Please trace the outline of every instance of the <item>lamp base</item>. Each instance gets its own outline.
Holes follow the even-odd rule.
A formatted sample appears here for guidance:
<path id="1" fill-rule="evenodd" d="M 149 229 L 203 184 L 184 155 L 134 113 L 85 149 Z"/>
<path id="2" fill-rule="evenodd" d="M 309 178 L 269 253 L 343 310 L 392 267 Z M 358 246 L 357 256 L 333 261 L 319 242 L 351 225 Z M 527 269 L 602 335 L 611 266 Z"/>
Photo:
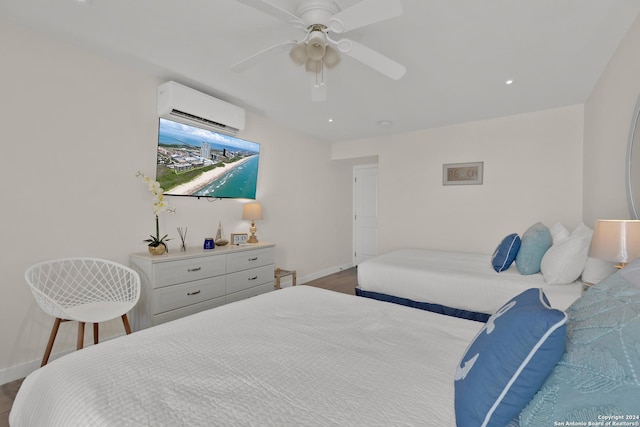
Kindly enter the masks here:
<path id="1" fill-rule="evenodd" d="M 247 243 L 258 243 L 258 239 L 256 238 L 255 234 L 257 230 L 255 224 L 255 223 L 252 219 L 252 221 L 249 232 L 251 233 L 249 238 L 247 241 Z"/>

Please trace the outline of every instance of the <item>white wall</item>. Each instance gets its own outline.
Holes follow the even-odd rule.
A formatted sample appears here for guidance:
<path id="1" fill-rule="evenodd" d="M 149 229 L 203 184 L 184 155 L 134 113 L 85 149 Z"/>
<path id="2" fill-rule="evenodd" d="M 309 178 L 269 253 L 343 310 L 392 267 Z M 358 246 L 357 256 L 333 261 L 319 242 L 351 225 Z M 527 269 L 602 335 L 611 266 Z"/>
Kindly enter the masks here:
<path id="1" fill-rule="evenodd" d="M 0 49 L 2 60 L 1 98 L 0 107 L 2 159 L 0 175 L 3 184 L 0 233 L 3 242 L 0 257 L 0 294 L 0 384 L 23 376 L 39 365 L 53 320 L 37 307 L 22 276 L 30 264 L 46 259 L 77 255 L 102 257 L 127 264 L 131 253 L 147 250 L 142 240 L 154 231 L 150 193 L 135 175 L 138 170 L 154 176 L 157 138 L 157 117 L 155 111 L 155 93 L 158 81 L 149 75 L 6 22 L 0 22 Z M 265 219 L 257 223 L 259 240 L 277 243 L 276 261 L 279 266 L 296 269 L 302 282 L 351 265 L 351 161 L 331 161 L 330 146 L 249 115 L 242 137 L 262 144 L 257 198 L 263 205 Z M 170 198 L 177 213 L 161 216 L 161 230 L 177 239 L 176 226 L 188 227 L 188 246 L 201 246 L 205 236 L 213 236 L 220 220 L 227 233 L 248 231 L 248 223 L 241 221 L 241 202 L 230 200 L 210 202 L 204 199 Z M 75 324 L 62 324 L 62 339 L 54 348 L 54 353 L 75 347 Z M 121 322 L 110 322 L 101 337 L 122 333 Z M 177 250 L 177 242 L 170 242 L 170 249 Z"/>
<path id="2" fill-rule="evenodd" d="M 625 165 L 628 140 L 634 108 L 640 92 L 640 20 L 640 16 L 630 29 L 606 68 L 585 105 L 584 170 L 584 214 L 585 222 L 593 223 L 596 219 L 626 219 L 630 218 L 627 202 L 625 182 Z"/>
<path id="3" fill-rule="evenodd" d="M 338 143 L 333 145 L 332 157 L 338 159 L 379 155 L 380 216 L 379 221 L 379 252 L 383 253 L 402 247 L 416 247 L 484 253 L 491 253 L 502 237 L 511 232 L 523 233 L 531 224 L 540 221 L 550 226 L 559 221 L 569 227 L 575 227 L 581 220 L 582 190 L 582 148 L 583 110 L 581 105 L 433 129 L 399 135 Z M 442 164 L 484 161 L 483 185 L 442 186 Z"/>

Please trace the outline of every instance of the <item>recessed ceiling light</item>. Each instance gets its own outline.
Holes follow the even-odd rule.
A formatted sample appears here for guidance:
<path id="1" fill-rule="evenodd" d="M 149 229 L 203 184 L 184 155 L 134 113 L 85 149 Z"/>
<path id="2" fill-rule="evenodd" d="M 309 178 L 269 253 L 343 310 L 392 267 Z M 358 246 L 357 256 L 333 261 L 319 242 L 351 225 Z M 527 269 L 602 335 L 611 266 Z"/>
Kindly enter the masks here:
<path id="1" fill-rule="evenodd" d="M 382 127 L 390 127 L 392 126 L 392 122 L 389 120 L 381 120 L 377 122 L 378 125 Z"/>
<path id="2" fill-rule="evenodd" d="M 510 79 L 508 80 L 506 80 L 505 83 L 506 85 L 510 85 L 514 83 L 514 80 Z"/>
<path id="3" fill-rule="evenodd" d="M 333 118 L 329 118 L 328 120 L 330 123 L 334 121 Z"/>

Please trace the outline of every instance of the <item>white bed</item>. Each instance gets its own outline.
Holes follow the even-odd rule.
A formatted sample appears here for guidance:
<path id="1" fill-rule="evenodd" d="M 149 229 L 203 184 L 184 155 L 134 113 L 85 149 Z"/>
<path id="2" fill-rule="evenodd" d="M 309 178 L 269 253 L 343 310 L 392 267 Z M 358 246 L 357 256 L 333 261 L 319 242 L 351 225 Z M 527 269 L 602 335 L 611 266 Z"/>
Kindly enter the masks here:
<path id="1" fill-rule="evenodd" d="M 360 295 L 416 306 L 411 303 L 428 303 L 429 307 L 417 305 L 420 308 L 431 309 L 430 305 L 435 305 L 434 310 L 448 314 L 448 308 L 460 311 L 453 314 L 484 321 L 506 301 L 528 288 L 542 288 L 554 307 L 565 311 L 581 294 L 582 284 L 578 281 L 565 285 L 548 285 L 541 274 L 521 275 L 513 264 L 508 270 L 498 273 L 491 266 L 490 255 L 417 249 L 402 249 L 370 259 L 358 265 L 358 287 L 355 291 Z"/>
<path id="2" fill-rule="evenodd" d="M 57 359 L 26 377 L 16 398 L 9 418 L 11 427 L 38 426 L 199 426 L 226 425 L 329 426 L 454 425 L 453 388 L 455 368 L 467 346 L 481 327 L 480 323 L 305 286 L 277 291 L 207 311 L 102 343 Z"/>

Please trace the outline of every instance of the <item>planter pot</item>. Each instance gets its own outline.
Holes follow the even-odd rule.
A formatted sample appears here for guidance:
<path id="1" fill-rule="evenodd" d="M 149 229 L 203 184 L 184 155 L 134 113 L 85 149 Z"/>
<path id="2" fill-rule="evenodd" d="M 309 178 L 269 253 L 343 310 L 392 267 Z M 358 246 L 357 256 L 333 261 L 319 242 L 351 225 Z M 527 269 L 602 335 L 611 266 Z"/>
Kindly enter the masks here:
<path id="1" fill-rule="evenodd" d="M 165 253 L 166 251 L 166 246 L 163 244 L 161 244 L 157 246 L 148 246 L 148 250 L 151 255 L 161 255 Z"/>

